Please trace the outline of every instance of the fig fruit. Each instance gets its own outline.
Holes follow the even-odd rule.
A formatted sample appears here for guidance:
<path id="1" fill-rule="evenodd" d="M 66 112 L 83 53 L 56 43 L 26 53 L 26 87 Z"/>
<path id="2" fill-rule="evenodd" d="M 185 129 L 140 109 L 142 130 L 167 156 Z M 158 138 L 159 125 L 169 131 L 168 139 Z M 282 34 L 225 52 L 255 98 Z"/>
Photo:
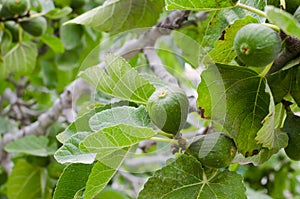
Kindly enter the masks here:
<path id="1" fill-rule="evenodd" d="M 199 139 L 190 144 L 187 151 L 190 154 L 197 158 L 202 164 L 204 166 L 214 168 L 221 168 L 229 166 L 235 156 L 237 150 L 234 142 L 231 138 L 226 135 L 222 133 L 213 133 L 205 135 Z"/>
<path id="2" fill-rule="evenodd" d="M 17 16 L 26 14 L 30 7 L 30 1 L 28 0 L 4 0 L 2 6 L 1 12 L 1 16 L 4 18 L 10 18 L 15 17 Z"/>
<path id="3" fill-rule="evenodd" d="M 21 27 L 27 32 L 32 35 L 37 37 L 43 35 L 45 32 L 47 28 L 47 21 L 44 17 L 40 16 L 39 17 L 29 18 L 25 19 L 21 21 L 20 22 Z"/>
<path id="4" fill-rule="evenodd" d="M 147 104 L 147 110 L 152 121 L 157 127 L 166 132 L 175 135 L 183 128 L 186 122 L 187 117 L 188 113 L 189 103 L 186 94 L 180 88 L 170 87 L 163 87 L 158 89 L 149 97 Z"/>
<path id="5" fill-rule="evenodd" d="M 7 21 L 3 23 L 5 24 L 4 25 L 7 30 L 9 30 L 9 31 L 11 34 L 12 38 L 12 42 L 18 42 L 19 40 L 18 30 L 18 26 L 15 22 L 11 21 Z"/>
<path id="6" fill-rule="evenodd" d="M 234 48 L 238 56 L 243 63 L 247 66 L 260 67 L 265 66 L 272 62 L 276 57 L 281 50 L 281 39 L 278 33 L 274 30 L 264 25 L 260 24 L 248 24 L 240 29 L 237 33 L 234 39 Z"/>

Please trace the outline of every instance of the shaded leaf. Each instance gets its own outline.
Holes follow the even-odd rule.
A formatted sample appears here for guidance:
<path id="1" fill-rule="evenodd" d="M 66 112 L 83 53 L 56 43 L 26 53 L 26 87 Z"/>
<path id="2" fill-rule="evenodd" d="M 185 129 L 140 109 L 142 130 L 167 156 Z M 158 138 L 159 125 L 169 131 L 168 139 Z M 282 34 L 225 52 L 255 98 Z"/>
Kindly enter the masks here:
<path id="1" fill-rule="evenodd" d="M 19 159 L 13 168 L 12 172 L 9 177 L 7 183 L 6 188 L 7 186 L 7 194 L 8 198 L 19 199 L 31 199 L 42 198 L 42 187 L 41 180 L 42 170 L 39 168 L 33 166 L 22 159 Z"/>
<path id="2" fill-rule="evenodd" d="M 56 53 L 62 53 L 64 52 L 64 48 L 63 44 L 60 39 L 55 36 L 49 35 L 45 35 L 45 34 L 41 36 L 40 39 L 47 45 Z"/>
<path id="3" fill-rule="evenodd" d="M 126 124 L 134 126 L 147 127 L 151 127 L 151 121 L 144 106 L 141 106 L 137 108 L 133 107 L 124 106 L 120 107 L 117 107 L 102 111 L 102 112 L 97 113 L 93 116 L 90 118 L 89 123 L 90 126 L 93 131 L 98 131 L 103 128 L 105 127 L 112 126 L 119 124 Z"/>
<path id="4" fill-rule="evenodd" d="M 0 77 L 6 77 L 8 74 L 13 72 L 19 74 L 28 74 L 32 72 L 35 67 L 38 52 L 36 44 L 32 42 L 22 42 L 17 44 L 6 53 L 6 54 L 2 55 L 2 62 L 0 65 Z"/>
<path id="5" fill-rule="evenodd" d="M 52 19 L 59 19 L 65 16 L 66 16 L 72 12 L 72 9 L 69 7 L 63 7 L 62 9 L 58 8 L 53 9 L 49 11 L 45 14 L 46 17 Z"/>
<path id="6" fill-rule="evenodd" d="M 83 35 L 84 31 L 82 26 L 77 24 L 70 24 L 66 25 L 61 25 L 60 30 L 59 28 L 60 34 L 60 38 L 65 48 L 65 49 L 70 50 L 75 48 L 81 44 L 81 38 Z"/>
<path id="7" fill-rule="evenodd" d="M 143 190 L 139 194 L 139 198 L 155 199 L 159 198 L 164 199 L 206 199 L 210 198 L 221 199 L 239 199 L 246 198 L 245 193 L 246 189 L 243 184 L 243 178 L 236 173 L 227 171 L 220 172 L 218 169 L 213 171 L 203 169 L 201 163 L 191 156 L 182 155 L 173 160 L 169 161 L 165 167 L 155 172 L 153 176 L 149 178 L 145 185 Z"/>
<path id="8" fill-rule="evenodd" d="M 164 6 L 164 1 L 162 0 L 107 0 L 104 4 L 77 17 L 66 23 L 75 23 L 90 26 L 100 31 L 112 33 L 118 33 L 127 30 L 135 28 L 144 27 L 148 27 L 154 25 L 157 21 Z"/>
<path id="9" fill-rule="evenodd" d="M 207 11 L 221 9 L 230 8 L 235 6 L 235 4 L 239 1 L 235 0 L 225 0 L 221 1 L 215 0 L 214 1 L 212 0 L 208 1 L 202 0 L 193 1 L 195 0 L 166 0 L 166 8 L 169 9 L 191 10 L 203 11 Z"/>
<path id="10" fill-rule="evenodd" d="M 112 54 L 107 54 L 105 61 L 106 65 L 106 69 L 101 69 L 96 66 L 89 68 L 84 71 L 80 73 L 80 76 L 87 81 L 92 85 L 101 91 L 107 94 L 117 97 L 121 99 L 130 101 L 138 103 L 146 104 L 148 99 L 154 91 L 155 87 L 151 84 L 144 78 L 133 68 L 127 63 L 125 59 L 116 56 Z"/>
<path id="11" fill-rule="evenodd" d="M 284 32 L 288 35 L 294 36 L 300 39 L 300 24 L 291 14 L 273 6 L 266 6 L 265 11 L 266 14 L 268 19 L 275 25 L 277 26 Z"/>
<path id="12" fill-rule="evenodd" d="M 48 146 L 49 142 L 48 138 L 44 136 L 39 136 L 39 137 L 31 135 L 32 136 L 25 136 L 24 138 L 18 139 L 10 143 L 5 146 L 5 150 L 10 153 L 20 153 L 32 155 L 41 156 L 46 156 L 54 154 L 57 148 L 56 149 L 56 144 L 51 146 Z"/>
<path id="13" fill-rule="evenodd" d="M 93 166 L 92 164 L 71 164 L 65 168 L 62 174 L 57 183 L 53 198 L 54 199 L 69 199 L 74 198 L 74 197 L 78 191 L 84 189 L 90 173 Z"/>
<path id="14" fill-rule="evenodd" d="M 235 141 L 239 152 L 246 156 L 257 154 L 262 146 L 255 139 L 257 132 L 263 127 L 262 122 L 269 113 L 270 99 L 270 95 L 269 90 L 266 90 L 266 80 L 255 72 L 247 68 L 227 65 L 217 64 L 216 66 L 210 65 L 207 70 L 202 73 L 202 78 L 198 88 L 198 107 L 201 107 L 204 111 L 205 116 L 211 118 L 215 125 L 221 128 L 220 130 L 228 133 Z M 274 128 L 264 130 L 264 135 L 269 136 L 273 135 Z M 263 144 L 268 145 L 268 143 Z"/>

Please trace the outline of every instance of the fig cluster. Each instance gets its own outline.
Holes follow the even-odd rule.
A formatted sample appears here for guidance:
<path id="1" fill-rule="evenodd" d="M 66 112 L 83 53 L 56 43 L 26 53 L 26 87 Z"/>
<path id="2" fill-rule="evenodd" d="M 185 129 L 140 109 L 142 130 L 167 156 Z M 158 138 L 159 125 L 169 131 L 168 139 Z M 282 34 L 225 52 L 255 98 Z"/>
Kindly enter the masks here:
<path id="1" fill-rule="evenodd" d="M 42 16 L 40 16 L 30 17 L 30 10 L 31 6 L 29 0 L 3 0 L 1 6 L 0 5 L 1 8 L 0 13 L 1 19 L 4 23 L 4 27 L 11 33 L 12 39 L 13 42 L 17 42 L 19 39 L 19 29 L 20 27 L 26 32 L 35 37 L 38 37 L 44 34 L 47 28 L 47 20 Z"/>

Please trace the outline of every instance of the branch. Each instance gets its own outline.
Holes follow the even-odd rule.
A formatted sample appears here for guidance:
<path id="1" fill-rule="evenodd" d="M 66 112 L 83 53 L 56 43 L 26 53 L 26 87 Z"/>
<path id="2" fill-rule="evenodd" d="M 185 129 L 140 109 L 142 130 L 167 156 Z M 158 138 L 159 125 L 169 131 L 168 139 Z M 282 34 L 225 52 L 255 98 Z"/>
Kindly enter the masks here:
<path id="1" fill-rule="evenodd" d="M 83 79 L 79 78 L 71 83 L 54 103 L 52 107 L 46 112 L 42 114 L 38 117 L 37 121 L 21 129 L 15 133 L 6 133 L 0 141 L 0 160 L 2 165 L 9 174 L 11 170 L 11 163 L 7 160 L 10 156 L 4 151 L 4 147 L 9 143 L 13 141 L 21 138 L 28 135 L 45 135 L 46 131 L 59 117 L 63 110 L 67 109 L 71 109 L 73 104 L 80 95 L 86 91 L 90 91 L 91 87 L 90 85 L 86 83 Z"/>
<path id="2" fill-rule="evenodd" d="M 144 54 L 148 61 L 151 69 L 154 73 L 157 76 L 161 79 L 168 83 L 174 84 L 178 86 L 178 83 L 176 78 L 169 73 L 163 65 L 160 58 L 157 54 L 154 48 L 155 47 L 147 47 L 145 48 L 144 49 Z"/>
<path id="3" fill-rule="evenodd" d="M 275 60 L 271 68 L 268 73 L 269 74 L 273 73 L 281 69 L 290 61 L 296 58 L 300 55 L 300 40 L 297 39 L 297 38 L 289 36 L 287 36 L 283 33 L 281 33 L 281 35 L 284 34 L 283 37 L 285 37 L 285 42 L 286 46 L 284 49 L 278 56 Z"/>

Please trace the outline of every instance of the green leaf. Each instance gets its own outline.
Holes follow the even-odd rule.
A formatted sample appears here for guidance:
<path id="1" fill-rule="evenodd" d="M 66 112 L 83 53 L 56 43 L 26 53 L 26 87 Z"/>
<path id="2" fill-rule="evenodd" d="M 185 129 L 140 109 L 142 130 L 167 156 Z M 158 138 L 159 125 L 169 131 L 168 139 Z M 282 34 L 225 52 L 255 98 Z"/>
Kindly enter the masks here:
<path id="1" fill-rule="evenodd" d="M 77 24 L 70 24 L 66 25 L 61 25 L 60 30 L 59 28 L 60 34 L 60 38 L 62 42 L 64 45 L 65 49 L 70 50 L 75 48 L 81 44 L 81 42 L 80 42 L 83 35 L 84 31 L 82 26 Z"/>
<path id="2" fill-rule="evenodd" d="M 8 179 L 6 187 L 7 187 L 7 194 L 8 198 L 19 199 L 31 199 L 42 198 L 42 184 L 41 180 L 42 172 L 41 168 L 39 168 L 35 167 L 28 163 L 23 159 L 19 159 L 16 163 Z"/>
<path id="3" fill-rule="evenodd" d="M 39 137 L 31 135 L 32 136 L 27 136 L 23 138 L 19 139 L 16 140 L 10 143 L 5 146 L 5 150 L 10 153 L 20 153 L 38 156 L 46 156 L 54 154 L 55 150 L 57 149 L 55 144 L 51 146 L 47 146 L 49 145 L 49 140 L 47 137 L 43 136 L 39 136 Z"/>
<path id="4" fill-rule="evenodd" d="M 148 99 L 154 91 L 155 87 L 151 84 L 144 78 L 122 58 L 116 56 L 112 54 L 107 54 L 105 61 L 106 65 L 106 69 L 101 69 L 96 66 L 89 68 L 84 71 L 80 73 L 80 76 L 92 85 L 101 91 L 107 94 L 117 97 L 121 99 L 130 101 L 138 103 L 146 104 Z"/>
<path id="5" fill-rule="evenodd" d="M 67 163 L 77 163 L 90 164 L 94 162 L 96 155 L 97 154 L 83 152 L 79 149 L 79 145 L 81 141 L 85 139 L 90 133 L 86 132 L 79 132 L 75 134 L 69 139 L 58 149 L 54 155 L 54 157 L 58 162 L 62 164 Z"/>
<path id="6" fill-rule="evenodd" d="M 45 14 L 46 17 L 52 19 L 59 19 L 66 16 L 72 12 L 72 9 L 69 7 L 63 7 L 62 9 L 56 8 L 52 10 L 51 10 Z"/>
<path id="7" fill-rule="evenodd" d="M 243 184 L 243 178 L 239 174 L 232 172 L 226 170 L 222 172 L 218 170 L 210 171 L 203 170 L 201 163 L 191 156 L 182 155 L 173 160 L 168 162 L 166 166 L 155 172 L 153 176 L 149 178 L 145 185 L 143 190 L 139 194 L 139 199 L 147 198 L 148 199 L 158 199 L 156 198 L 165 199 L 206 199 L 210 198 L 219 199 L 233 199 L 231 198 L 241 199 L 246 198 L 245 191 L 247 190 Z"/>
<path id="8" fill-rule="evenodd" d="M 166 0 L 166 8 L 169 9 L 173 9 L 188 10 L 207 11 L 216 10 L 234 7 L 238 1 L 236 0 L 225 0 L 221 1 L 215 0 L 211 0 L 207 1 L 203 0 L 196 0 L 198 1 L 192 0 Z"/>
<path id="9" fill-rule="evenodd" d="M 62 174 L 57 183 L 53 198 L 54 199 L 69 199 L 74 198 L 74 197 L 78 191 L 84 189 L 90 173 L 93 166 L 92 164 L 71 164 L 65 168 Z"/>
<path id="10" fill-rule="evenodd" d="M 257 19 L 254 18 L 250 16 L 248 16 L 242 19 L 238 20 L 236 20 L 233 24 L 229 26 L 224 30 L 223 35 L 215 44 L 213 50 L 209 52 L 209 55 L 211 59 L 215 62 L 228 64 L 229 63 L 236 57 L 236 53 L 233 46 L 234 39 L 236 34 L 239 29 L 247 24 L 252 23 L 258 23 Z"/>
<path id="11" fill-rule="evenodd" d="M 141 141 L 152 137 L 157 133 L 151 128 L 147 128 L 134 126 L 123 124 L 119 124 L 119 125 L 107 127 L 102 129 L 96 133 L 91 134 L 82 141 L 80 145 L 80 149 L 84 151 L 93 153 L 97 153 L 96 159 L 109 164 L 112 168 L 117 168 L 119 164 L 119 157 L 124 157 L 129 149 L 133 146 L 137 144 Z"/>
<path id="12" fill-rule="evenodd" d="M 83 115 L 79 117 L 72 123 L 61 133 L 58 135 L 57 136 L 58 141 L 59 141 L 62 143 L 64 143 L 69 139 L 75 134 L 78 132 L 92 132 L 92 130 L 89 125 L 89 121 L 92 116 L 104 110 L 109 109 L 113 107 L 128 105 L 128 102 L 121 101 L 121 102 L 114 103 L 105 105 L 105 106 L 96 107 L 92 109 Z"/>
<path id="13" fill-rule="evenodd" d="M 117 169 L 109 166 L 99 161 L 94 165 L 94 166 L 91 172 L 90 176 L 86 185 L 86 189 L 84 193 L 84 195 L 85 199 L 91 199 L 95 197 L 97 193 L 98 193 L 104 189 L 114 175 L 116 173 Z M 120 158 L 120 164 L 122 163 L 124 159 Z"/>
<path id="14" fill-rule="evenodd" d="M 45 35 L 45 34 L 40 37 L 41 41 L 42 41 L 51 48 L 54 52 L 60 54 L 58 53 L 62 53 L 64 52 L 64 48 L 63 44 L 59 38 L 55 36 L 49 35 Z"/>
<path id="15" fill-rule="evenodd" d="M 162 0 L 107 0 L 103 5 L 93 9 L 73 19 L 66 23 L 75 23 L 90 26 L 100 31 L 112 33 L 118 33 L 127 30 L 135 28 L 144 27 L 148 27 L 154 25 L 157 21 L 164 6 L 164 1 Z"/>
<path id="16" fill-rule="evenodd" d="M 55 63 L 56 63 L 59 70 L 65 71 L 69 71 L 78 67 L 80 62 L 80 52 L 76 50 L 78 49 L 72 49 L 74 50 L 69 50 L 64 52 L 64 54 L 60 54 L 56 56 Z"/>
<path id="17" fill-rule="evenodd" d="M 144 106 L 141 106 L 137 108 L 133 107 L 124 106 L 122 107 L 116 107 L 111 109 L 105 110 L 96 114 L 90 118 L 89 123 L 90 126 L 93 131 L 98 131 L 103 128 L 105 127 L 112 126 L 119 124 L 126 124 L 134 126 L 147 127 L 151 127 L 151 121 Z"/>
<path id="18" fill-rule="evenodd" d="M 293 97 L 298 106 L 300 107 L 300 80 L 299 82 L 300 77 L 300 73 L 299 66 L 294 66 L 296 67 L 289 68 L 285 70 L 277 71 L 279 72 L 274 73 L 267 77 L 268 79 L 268 83 L 270 86 L 272 93 L 273 94 L 275 103 L 279 103 L 283 98 L 289 94 Z M 279 85 L 278 81 L 279 82 L 281 83 Z"/>
<path id="19" fill-rule="evenodd" d="M 15 73 L 24 75 L 27 74 L 31 73 L 35 67 L 38 53 L 37 47 L 35 43 L 31 42 L 22 42 L 17 44 L 5 54 L 3 55 L 2 56 L 2 62 L 0 65 L 0 77 L 5 77 L 10 73 Z"/>
<path id="20" fill-rule="evenodd" d="M 281 101 L 290 91 L 292 86 L 293 74 L 295 74 L 293 71 L 291 74 L 291 70 L 282 70 L 284 71 L 279 71 L 276 73 L 274 73 L 269 76 L 267 76 L 267 80 L 271 90 L 274 98 L 274 102 L 277 104 L 281 102 Z M 280 84 L 278 83 L 279 81 L 280 83 Z"/>
<path id="21" fill-rule="evenodd" d="M 217 64 L 216 66 L 210 65 L 207 70 L 202 73 L 201 77 L 201 82 L 198 87 L 198 107 L 201 107 L 204 111 L 205 116 L 211 118 L 215 125 L 221 128 L 220 130 L 226 132 L 234 139 L 239 151 L 246 156 L 254 155 L 259 152 L 262 146 L 255 139 L 257 132 L 263 127 L 262 122 L 269 113 L 269 109 L 271 101 L 269 90 L 266 87 L 266 80 L 255 72 L 247 68 L 227 65 Z M 275 128 L 265 129 L 263 134 L 267 136 L 271 136 Z M 268 143 L 263 144 L 268 145 Z"/>
<path id="22" fill-rule="evenodd" d="M 265 8 L 265 12 L 267 16 L 267 17 L 273 24 L 277 26 L 284 32 L 288 35 L 298 37 L 296 38 L 300 39 L 300 24 L 291 14 L 273 6 L 266 6 Z"/>

